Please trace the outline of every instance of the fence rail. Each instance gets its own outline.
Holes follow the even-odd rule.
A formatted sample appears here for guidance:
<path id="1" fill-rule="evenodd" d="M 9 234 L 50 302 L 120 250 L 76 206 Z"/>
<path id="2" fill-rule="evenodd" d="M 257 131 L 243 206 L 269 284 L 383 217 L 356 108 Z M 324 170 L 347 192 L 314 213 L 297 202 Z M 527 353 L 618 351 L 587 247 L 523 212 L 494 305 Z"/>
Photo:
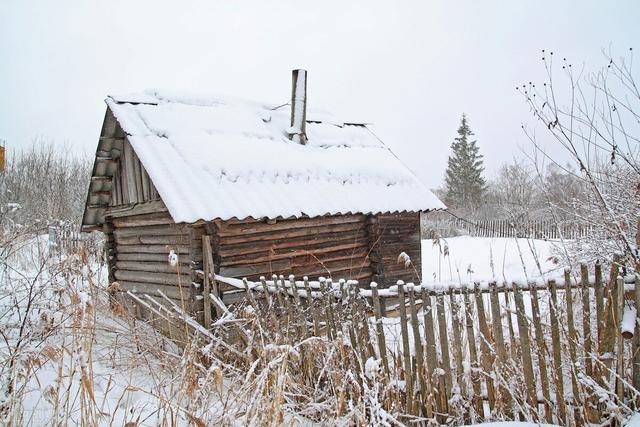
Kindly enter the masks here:
<path id="1" fill-rule="evenodd" d="M 583 425 L 611 420 L 613 408 L 623 405 L 635 406 L 640 386 L 640 339 L 634 307 L 640 297 L 640 282 L 635 276 L 628 288 L 635 290 L 625 302 L 625 284 L 614 262 L 609 281 L 604 281 L 601 267 L 597 263 L 591 276 L 585 264 L 575 278 L 568 269 L 563 278 L 532 286 L 520 284 L 473 284 L 469 286 L 443 286 L 402 284 L 383 289 L 373 284 L 364 289 L 355 281 L 322 279 L 312 281 L 280 276 L 258 282 L 221 277 L 213 274 L 213 263 L 206 263 L 201 274 L 205 279 L 205 307 L 209 307 L 204 326 L 210 328 L 230 310 L 216 290 L 221 282 L 237 288 L 243 297 L 234 299 L 236 306 L 249 305 L 261 331 L 273 327 L 279 339 L 292 346 L 308 337 L 321 336 L 330 341 L 349 340 L 355 370 L 369 378 L 379 380 L 390 399 L 382 400 L 385 410 L 403 413 L 409 419 L 435 419 L 443 423 L 465 423 L 491 420 L 522 419 L 565 425 Z"/>

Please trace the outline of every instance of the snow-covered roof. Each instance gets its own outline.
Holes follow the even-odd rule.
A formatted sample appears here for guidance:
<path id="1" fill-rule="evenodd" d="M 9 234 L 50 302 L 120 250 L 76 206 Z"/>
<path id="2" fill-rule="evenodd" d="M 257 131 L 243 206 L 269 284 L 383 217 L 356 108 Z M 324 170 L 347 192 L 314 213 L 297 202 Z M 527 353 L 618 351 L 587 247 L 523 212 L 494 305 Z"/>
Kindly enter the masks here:
<path id="1" fill-rule="evenodd" d="M 188 96 L 156 90 L 148 90 L 143 93 L 108 97 L 106 102 L 123 130 L 174 220 L 187 223 L 202 220 L 241 218 L 320 216 L 328 214 L 401 212 L 440 209 L 445 207 L 430 190 L 363 124 L 348 124 L 328 113 L 311 109 L 307 111 L 307 144 L 303 145 L 290 141 L 287 131 L 290 126 L 289 105 L 280 106 L 225 97 Z"/>

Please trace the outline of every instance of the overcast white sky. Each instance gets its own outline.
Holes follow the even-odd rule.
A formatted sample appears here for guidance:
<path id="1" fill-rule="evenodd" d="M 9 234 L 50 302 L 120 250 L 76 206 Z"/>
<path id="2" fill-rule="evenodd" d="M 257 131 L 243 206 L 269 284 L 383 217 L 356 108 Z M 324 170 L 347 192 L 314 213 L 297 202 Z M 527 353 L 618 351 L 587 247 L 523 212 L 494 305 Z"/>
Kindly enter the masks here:
<path id="1" fill-rule="evenodd" d="M 148 88 L 166 88 L 201 93 L 221 93 L 270 102 L 286 102 L 290 95 L 290 69 L 305 68 L 309 71 L 308 94 L 311 106 L 330 110 L 346 121 L 375 122 L 374 130 L 431 188 L 441 184 L 450 145 L 462 113 L 466 111 L 491 175 L 501 163 L 520 155 L 519 148 L 527 143 L 519 126 L 530 119 L 527 108 L 514 89 L 516 85 L 543 77 L 540 49 L 550 49 L 578 64 L 593 68 L 603 65 L 602 47 L 622 53 L 640 42 L 640 2 L 636 1 L 351 1 L 93 1 L 40 1 L 2 0 L 0 4 L 0 135 L 11 151 L 29 145 L 34 137 L 42 136 L 86 153 L 94 153 L 105 109 L 103 100 L 107 94 L 138 91 Z"/>

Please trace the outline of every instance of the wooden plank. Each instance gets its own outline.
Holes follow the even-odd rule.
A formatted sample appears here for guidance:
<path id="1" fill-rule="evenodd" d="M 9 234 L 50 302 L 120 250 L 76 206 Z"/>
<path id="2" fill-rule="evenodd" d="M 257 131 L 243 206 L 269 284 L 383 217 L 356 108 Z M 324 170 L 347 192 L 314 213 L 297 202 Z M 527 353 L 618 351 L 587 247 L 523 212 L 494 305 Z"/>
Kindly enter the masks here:
<path id="1" fill-rule="evenodd" d="M 577 334 L 574 321 L 573 294 L 571 283 L 571 272 L 567 267 L 564 272 L 565 286 L 565 297 L 567 316 L 568 339 L 570 360 L 570 371 L 575 410 L 574 411 L 574 415 L 577 423 L 582 424 L 583 420 L 581 408 L 582 404 L 580 390 L 578 386 L 576 367 L 577 357 Z"/>
<path id="2" fill-rule="evenodd" d="M 485 418 L 484 412 L 483 401 L 481 391 L 481 379 L 478 373 L 480 366 L 478 362 L 478 358 L 473 317 L 474 294 L 469 292 L 465 286 L 462 291 L 464 297 L 466 328 L 470 362 L 472 388 L 473 390 L 473 399 L 475 410 L 480 422 Z"/>
<path id="3" fill-rule="evenodd" d="M 545 419 L 550 425 L 553 421 L 553 416 L 552 412 L 546 358 L 547 348 L 542 327 L 542 323 L 540 319 L 540 312 L 538 296 L 536 286 L 534 285 L 529 287 L 530 293 L 530 298 L 532 309 L 532 315 L 537 353 L 539 375 L 543 399 L 543 403 L 545 416 Z"/>
<path id="4" fill-rule="evenodd" d="M 464 359 L 462 351 L 464 347 L 462 342 L 461 333 L 462 327 L 461 329 L 460 314 L 462 313 L 459 300 L 456 295 L 456 289 L 452 286 L 449 293 L 453 334 L 453 343 L 452 343 L 456 367 L 456 380 L 462 397 L 467 398 L 469 389 L 467 385 L 464 381 Z M 468 411 L 465 411 L 464 416 L 465 424 L 470 424 L 470 415 Z"/>
<path id="5" fill-rule="evenodd" d="M 184 245 L 179 245 L 171 246 L 170 248 L 166 245 L 154 245 L 148 244 L 146 245 L 118 245 L 118 253 L 163 253 L 168 256 L 170 250 L 172 250 L 179 255 L 188 255 L 189 251 L 189 247 Z"/>
<path id="6" fill-rule="evenodd" d="M 152 200 L 151 193 L 150 182 L 150 178 L 146 170 L 142 164 L 139 166 L 141 167 L 142 181 L 142 198 L 144 201 L 148 201 Z"/>
<path id="7" fill-rule="evenodd" d="M 117 280 L 155 284 L 176 285 L 189 285 L 191 282 L 190 275 L 183 275 L 164 273 L 155 273 L 125 270 L 116 270 L 115 275 Z"/>
<path id="8" fill-rule="evenodd" d="M 596 316 L 598 336 L 598 342 L 602 341 L 602 333 L 604 314 L 604 295 L 602 287 L 602 265 L 598 260 L 595 265 L 595 282 L 594 289 L 596 308 Z"/>
<path id="9" fill-rule="evenodd" d="M 617 288 L 616 283 L 619 272 L 621 258 L 619 254 L 614 254 L 613 258 L 608 282 L 604 291 L 607 301 L 606 307 L 604 313 L 602 328 L 602 336 L 599 342 L 598 351 L 600 355 L 613 352 L 614 351 L 615 343 L 618 327 L 615 323 L 614 319 L 615 313 L 615 304 L 617 300 Z M 606 367 L 611 367 L 608 363 Z"/>
<path id="10" fill-rule="evenodd" d="M 113 227 L 110 221 L 107 220 L 103 225 L 103 230 L 102 230 L 105 235 L 105 252 L 107 264 L 108 274 L 108 279 L 109 285 L 115 281 L 115 275 L 114 275 L 116 267 L 117 247 L 114 240 L 113 235 Z"/>
<path id="11" fill-rule="evenodd" d="M 560 321 L 558 313 L 558 303 L 556 285 L 555 280 L 549 280 L 550 298 L 550 320 L 552 343 L 554 374 L 554 378 L 556 401 L 558 408 L 559 424 L 563 424 L 567 423 L 566 417 L 567 415 L 567 410 L 565 402 L 564 383 L 564 376 L 562 368 L 562 344 L 559 325 Z"/>
<path id="12" fill-rule="evenodd" d="M 423 288 L 421 298 L 423 302 L 423 316 L 426 360 L 425 374 L 429 382 L 429 388 L 430 396 L 429 400 L 433 400 L 434 394 L 433 390 L 437 388 L 437 384 L 434 384 L 434 373 L 438 366 L 436 343 L 435 341 L 436 331 L 434 327 L 434 312 L 431 297 L 428 291 Z M 436 403 L 439 413 L 445 413 L 446 409 L 446 404 L 443 404 L 443 399 L 437 399 Z"/>
<path id="13" fill-rule="evenodd" d="M 312 292 L 307 275 L 303 279 L 304 285 L 313 320 L 314 335 L 320 337 L 320 323 L 318 309 L 316 301 L 310 297 L 312 294 Z M 386 359 L 386 352 L 383 357 L 383 361 L 387 360 Z"/>
<path id="14" fill-rule="evenodd" d="M 180 301 L 180 288 L 176 285 L 172 285 L 156 283 L 139 282 L 128 280 L 119 280 L 118 282 L 123 290 L 130 291 L 142 295 L 146 294 L 158 296 L 160 295 L 159 291 L 164 293 L 171 298 L 177 301 Z M 185 295 L 188 291 L 189 283 L 182 283 L 182 290 Z"/>
<path id="15" fill-rule="evenodd" d="M 417 403 L 416 408 L 420 407 L 420 414 L 428 418 L 433 417 L 433 411 L 428 397 L 426 375 L 423 365 L 424 358 L 422 348 L 423 350 L 423 345 L 420 332 L 416 306 L 414 285 L 410 282 L 407 286 L 407 289 L 409 298 L 410 314 L 414 343 L 414 349 L 416 370 L 415 371 L 416 382 L 419 383 L 420 395 L 421 397 Z"/>
<path id="16" fill-rule="evenodd" d="M 252 234 L 246 236 L 242 235 L 238 236 L 220 236 L 224 237 L 222 241 L 225 245 L 228 244 L 267 241 L 280 240 L 309 235 L 309 230 L 305 228 L 301 228 L 299 229 L 287 229 L 285 230 L 272 232 L 270 231 Z M 352 231 L 362 229 L 362 224 L 358 223 L 348 223 L 344 224 L 331 224 L 319 226 L 315 228 L 316 233 L 343 232 Z"/>
<path id="17" fill-rule="evenodd" d="M 134 168 L 135 159 L 134 158 L 134 152 L 129 141 L 125 140 L 123 147 L 122 168 L 126 173 L 123 183 L 127 197 L 127 201 L 130 203 L 136 203 L 140 201 L 137 196 L 136 184 L 136 180 Z"/>
<path id="18" fill-rule="evenodd" d="M 189 268 L 191 275 L 190 301 L 192 306 L 191 311 L 198 321 L 207 327 L 205 323 L 203 286 L 204 282 L 203 277 L 198 273 L 204 269 L 202 246 L 202 237 L 205 232 L 203 227 L 192 226 L 188 228 L 189 248 L 189 257 L 190 263 Z M 203 313 L 199 312 L 200 307 L 202 307 Z M 186 257 L 177 257 L 180 260 Z"/>
<path id="19" fill-rule="evenodd" d="M 489 405 L 490 411 L 493 411 L 495 407 L 495 392 L 492 374 L 491 373 L 494 369 L 495 358 L 494 353 L 491 349 L 494 345 L 489 327 L 487 321 L 484 301 L 484 297 L 480 291 L 480 286 L 476 282 L 474 290 L 477 309 L 479 330 L 480 332 L 481 365 L 484 373 L 484 378 L 486 386 L 487 398 Z"/>
<path id="20" fill-rule="evenodd" d="M 166 253 L 119 253 L 117 257 L 118 261 L 134 261 L 147 262 L 168 263 L 168 252 Z M 186 267 L 192 262 L 188 257 L 183 256 L 178 258 L 178 262 Z"/>
<path id="21" fill-rule="evenodd" d="M 167 236 L 162 235 L 152 236 L 142 235 L 126 237 L 120 237 L 116 240 L 119 245 L 143 245 L 150 244 L 171 246 L 176 245 L 185 245 L 189 243 L 189 237 L 187 233 Z"/>
<path id="22" fill-rule="evenodd" d="M 295 277 L 292 273 L 289 277 L 290 290 L 293 298 L 295 308 L 294 317 L 294 322 L 297 324 L 299 332 L 299 336 L 302 340 L 302 338 L 311 336 L 307 327 L 307 324 L 305 316 L 305 310 L 302 304 L 296 283 Z M 246 278 L 245 281 L 246 284 Z"/>
<path id="23" fill-rule="evenodd" d="M 210 328 L 212 324 L 211 299 L 211 279 L 214 277 L 215 273 L 213 266 L 213 259 L 211 251 L 211 237 L 207 235 L 203 235 L 201 238 L 202 250 L 202 259 L 204 275 L 203 282 L 203 297 L 204 325 L 206 329 Z M 218 319 L 221 317 L 222 313 L 218 305 L 215 305 L 216 313 Z M 219 297 L 217 290 L 213 291 L 214 295 Z"/>
<path id="24" fill-rule="evenodd" d="M 330 286 L 328 288 L 326 280 L 322 278 L 319 281 L 320 288 L 322 293 L 325 306 L 325 310 L 327 321 L 327 336 L 330 340 L 336 337 L 336 326 L 334 321 L 333 302 L 333 291 Z"/>
<path id="25" fill-rule="evenodd" d="M 441 364 L 444 374 L 442 377 L 444 381 L 444 391 L 440 398 L 442 401 L 443 409 L 445 412 L 448 405 L 448 397 L 452 391 L 452 378 L 450 362 L 450 358 L 448 334 L 443 295 L 440 291 L 436 294 L 437 314 L 437 320 L 439 332 L 441 355 Z"/>
<path id="26" fill-rule="evenodd" d="M 135 183 L 136 195 L 136 202 L 142 202 L 145 200 L 143 196 L 142 172 L 142 166 L 137 156 L 132 149 L 133 158 L 132 160 Z"/>
<path id="27" fill-rule="evenodd" d="M 495 374 L 502 376 L 502 380 L 498 380 L 501 406 L 502 411 L 509 418 L 513 417 L 512 406 L 512 402 L 510 390 L 504 384 L 507 378 L 504 378 L 505 370 L 507 366 L 507 361 L 506 346 L 504 338 L 502 318 L 502 310 L 500 304 L 498 293 L 498 286 L 496 282 L 490 283 L 490 302 L 492 321 L 492 328 L 495 345 L 496 353 L 500 362 L 499 371 Z"/>
<path id="28" fill-rule="evenodd" d="M 127 202 L 127 204 L 118 206 L 111 206 L 106 210 L 106 215 L 114 218 L 114 224 L 118 227 L 124 227 L 128 225 L 132 227 L 136 227 L 140 225 L 148 225 L 146 224 L 134 223 L 135 218 L 124 219 L 128 217 L 135 217 L 139 215 L 149 215 L 151 219 L 152 217 L 166 218 L 170 218 L 167 208 L 161 200 L 153 200 L 148 202 L 134 203 Z M 156 223 L 165 224 L 169 223 L 165 221 Z M 124 218 L 120 220 L 116 220 L 116 218 Z"/>
<path id="29" fill-rule="evenodd" d="M 528 396 L 527 400 L 531 410 L 531 418 L 535 423 L 539 420 L 537 407 L 538 403 L 536 388 L 536 382 L 532 364 L 531 351 L 531 347 L 529 337 L 529 325 L 526 316 L 522 293 L 517 284 L 515 282 L 513 285 L 520 345 L 522 353 L 523 370 L 524 378 Z"/>
<path id="30" fill-rule="evenodd" d="M 186 226 L 170 225 L 153 225 L 155 226 L 150 226 L 126 228 L 117 228 L 113 231 L 117 241 L 123 241 L 122 239 L 129 237 L 139 237 L 144 236 L 155 237 L 160 236 L 164 237 L 173 236 L 188 236 L 188 229 Z"/>
<path id="31" fill-rule="evenodd" d="M 118 260 L 115 265 L 117 269 L 134 271 L 158 273 L 163 273 L 176 274 L 176 269 L 178 268 L 185 274 L 189 271 L 188 260 L 183 261 L 180 265 L 180 267 L 173 267 L 168 263 L 168 259 L 165 255 L 165 261 L 163 262 L 130 261 L 122 261 Z"/>
<path id="32" fill-rule="evenodd" d="M 243 236 L 258 233 L 297 229 L 312 228 L 328 225 L 357 223 L 364 227 L 366 218 L 364 215 L 337 215 L 333 216 L 328 216 L 309 218 L 299 218 L 280 220 L 272 224 L 262 221 L 254 221 L 234 225 L 231 221 L 214 221 L 219 228 L 218 232 L 221 237 L 234 236 Z"/>
<path id="33" fill-rule="evenodd" d="M 413 385 L 414 377 L 412 373 L 412 360 L 410 351 L 407 314 L 406 310 L 405 299 L 404 282 L 398 280 L 397 284 L 398 292 L 398 301 L 400 313 L 400 322 L 402 339 L 403 351 L 405 388 L 406 392 L 406 406 L 405 410 L 407 414 L 415 414 L 413 407 Z"/>
<path id="34" fill-rule="evenodd" d="M 389 377 L 389 365 L 387 357 L 387 350 L 381 309 L 377 283 L 373 282 L 370 285 L 372 293 L 372 297 L 374 309 L 376 332 L 379 356 L 382 362 L 386 380 L 388 381 Z"/>
<path id="35" fill-rule="evenodd" d="M 364 298 L 360 296 L 360 292 L 359 283 L 356 281 L 352 281 L 348 283 L 350 293 L 349 297 L 355 302 L 355 310 L 357 318 L 365 319 L 359 323 L 363 326 L 360 337 L 364 339 L 364 343 L 366 347 L 367 357 L 375 357 L 375 353 L 372 339 L 370 333 L 370 326 L 369 322 L 370 312 Z M 344 285 L 344 278 L 339 281 Z M 341 305 L 343 304 L 344 298 L 341 301 Z"/>

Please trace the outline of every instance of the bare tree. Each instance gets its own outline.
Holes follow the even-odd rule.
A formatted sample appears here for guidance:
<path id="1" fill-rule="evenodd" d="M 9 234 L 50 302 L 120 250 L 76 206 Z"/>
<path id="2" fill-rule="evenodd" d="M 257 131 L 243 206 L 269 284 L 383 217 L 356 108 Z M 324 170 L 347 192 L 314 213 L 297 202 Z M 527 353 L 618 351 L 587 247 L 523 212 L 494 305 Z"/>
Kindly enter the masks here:
<path id="1" fill-rule="evenodd" d="M 564 209 L 573 208 L 576 219 L 590 229 L 588 237 L 590 244 L 586 251 L 596 250 L 594 256 L 610 255 L 612 251 L 621 252 L 630 263 L 637 264 L 634 239 L 640 206 L 638 187 L 640 180 L 639 144 L 640 130 L 640 94 L 632 66 L 633 54 L 632 50 L 624 57 L 615 60 L 609 52 L 604 52 L 607 64 L 597 71 L 589 74 L 584 68 L 576 69 L 565 57 L 559 62 L 553 53 L 542 50 L 542 59 L 546 73 L 546 78 L 542 85 L 530 82 L 517 88 L 524 98 L 538 122 L 544 127 L 544 134 L 563 149 L 576 169 L 572 170 L 555 159 L 543 146 L 544 142 L 535 131 L 540 126 L 523 127 L 534 148 L 533 156 L 540 176 L 544 176 L 544 170 L 551 164 L 559 172 L 584 186 L 584 196 L 576 206 L 564 205 Z M 558 188 L 558 184 L 548 180 L 543 187 L 552 215 L 557 216 L 559 212 L 553 202 L 555 193 L 566 191 L 568 187 Z"/>
<path id="2" fill-rule="evenodd" d="M 490 189 L 493 200 L 491 204 L 495 206 L 495 215 L 501 218 L 505 218 L 518 223 L 540 219 L 541 203 L 541 196 L 537 181 L 531 167 L 527 166 L 522 160 L 514 160 L 513 162 L 503 164 L 499 170 L 497 176 L 490 184 Z"/>

